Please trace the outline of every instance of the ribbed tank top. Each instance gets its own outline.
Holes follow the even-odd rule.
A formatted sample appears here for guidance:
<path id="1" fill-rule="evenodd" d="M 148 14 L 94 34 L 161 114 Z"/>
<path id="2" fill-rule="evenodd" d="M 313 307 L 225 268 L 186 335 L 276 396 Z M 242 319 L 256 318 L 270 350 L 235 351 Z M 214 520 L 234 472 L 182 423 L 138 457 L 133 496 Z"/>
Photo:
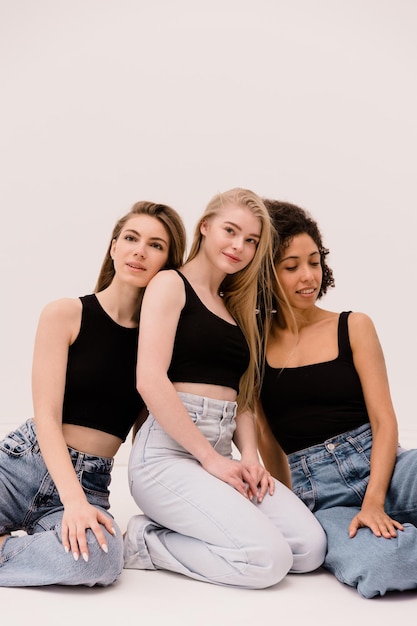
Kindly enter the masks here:
<path id="1" fill-rule="evenodd" d="M 94 293 L 80 298 L 82 305 L 81 327 L 78 336 L 69 348 L 63 409 L 63 422 L 93 428 L 116 436 L 124 441 L 144 404 L 136 388 L 136 368 L 138 337 L 138 328 L 128 328 L 118 325 L 103 309 Z"/>
<path id="2" fill-rule="evenodd" d="M 275 437 L 287 454 L 321 443 L 329 438 L 360 426 L 369 420 L 359 377 L 354 366 L 348 331 L 348 317 L 351 312 L 342 312 L 339 317 L 338 328 L 338 340 L 339 354 L 335 360 L 300 367 L 279 369 L 270 367 L 266 362 L 261 394 L 261 399 L 266 418 Z"/>

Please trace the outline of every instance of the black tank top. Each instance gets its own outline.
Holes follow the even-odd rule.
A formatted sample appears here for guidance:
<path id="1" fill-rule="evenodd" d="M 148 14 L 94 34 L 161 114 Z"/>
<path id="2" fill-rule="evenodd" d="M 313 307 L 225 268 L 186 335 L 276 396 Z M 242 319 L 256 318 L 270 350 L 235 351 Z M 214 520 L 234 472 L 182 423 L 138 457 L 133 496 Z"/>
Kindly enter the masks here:
<path id="1" fill-rule="evenodd" d="M 287 454 L 321 443 L 327 439 L 367 423 L 369 419 L 359 377 L 355 369 L 350 345 L 347 320 L 350 312 L 342 312 L 339 317 L 338 330 L 338 339 L 339 353 L 337 358 L 332 361 L 293 368 L 275 369 L 266 364 L 261 392 L 261 399 L 266 418 L 275 437 Z"/>
<path id="2" fill-rule="evenodd" d="M 239 391 L 239 380 L 248 367 L 250 358 L 248 346 L 242 330 L 237 326 L 226 321 L 212 312 L 205 306 L 183 274 L 176 270 L 184 282 L 186 301 L 180 315 L 174 345 L 172 358 L 168 373 L 169 379 L 173 382 L 180 382 L 203 383 L 229 387 Z"/>
<path id="3" fill-rule="evenodd" d="M 144 405 L 143 401 L 136 388 L 136 368 L 138 337 L 138 328 L 126 328 L 119 325 L 104 311 L 94 294 L 80 297 L 82 304 L 82 314 L 80 331 L 74 342 L 69 348 L 63 409 L 63 422 L 93 428 L 116 436 L 125 441 L 128 433 Z"/>

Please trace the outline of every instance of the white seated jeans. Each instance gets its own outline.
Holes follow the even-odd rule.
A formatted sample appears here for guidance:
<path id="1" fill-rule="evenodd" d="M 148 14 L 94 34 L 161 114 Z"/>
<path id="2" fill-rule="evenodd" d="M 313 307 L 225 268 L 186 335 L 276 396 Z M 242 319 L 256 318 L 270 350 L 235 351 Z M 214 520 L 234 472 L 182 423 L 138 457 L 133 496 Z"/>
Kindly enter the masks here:
<path id="1" fill-rule="evenodd" d="M 125 568 L 170 570 L 198 580 L 224 585 L 246 588 L 264 588 L 276 584 L 289 572 L 307 572 L 317 568 L 323 563 L 326 541 L 321 526 L 303 503 L 288 489 L 277 481 L 274 496 L 266 495 L 262 503 L 249 501 L 232 487 L 204 470 L 198 461 L 193 457 L 163 430 L 150 414 L 136 436 L 129 462 L 129 474 L 131 493 L 144 515 L 134 516 L 129 522 L 125 540 Z M 178 393 L 191 418 L 221 456 L 232 458 L 232 439 L 235 428 L 236 403 L 220 401 L 191 394 Z"/>

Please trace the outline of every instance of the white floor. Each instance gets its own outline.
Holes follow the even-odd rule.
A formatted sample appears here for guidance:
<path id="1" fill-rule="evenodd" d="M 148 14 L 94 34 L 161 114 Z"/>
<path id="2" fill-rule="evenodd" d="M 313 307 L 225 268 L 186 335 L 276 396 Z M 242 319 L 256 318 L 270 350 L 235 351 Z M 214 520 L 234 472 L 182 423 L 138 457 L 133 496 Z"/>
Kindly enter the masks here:
<path id="1" fill-rule="evenodd" d="M 304 575 L 289 575 L 279 584 L 267 590 L 253 591 L 226 588 L 198 582 L 169 572 L 124 570 L 118 582 L 107 588 L 71 588 L 55 586 L 44 588 L 0 588 L 0 621 L 2 626 L 11 623 L 15 626 L 34 624 L 66 626 L 92 621 L 96 624 L 118 624 L 122 626 L 145 624 L 149 626 L 164 624 L 183 626 L 234 626 L 279 625 L 285 618 L 291 625 L 336 626 L 368 625 L 374 623 L 415 623 L 417 608 L 417 592 L 395 593 L 371 600 L 362 599 L 356 591 L 339 583 L 334 577 L 324 570 Z M 137 510 L 128 490 L 126 461 L 128 448 L 126 443 L 118 456 L 118 461 L 113 471 L 111 495 L 112 511 L 123 531 L 128 520 Z"/>

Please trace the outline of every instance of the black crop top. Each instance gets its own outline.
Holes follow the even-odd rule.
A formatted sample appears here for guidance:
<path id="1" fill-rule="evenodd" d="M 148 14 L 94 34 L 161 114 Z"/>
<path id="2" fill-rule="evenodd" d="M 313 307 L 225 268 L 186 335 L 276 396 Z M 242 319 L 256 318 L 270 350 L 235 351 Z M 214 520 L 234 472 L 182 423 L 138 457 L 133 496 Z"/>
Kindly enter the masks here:
<path id="1" fill-rule="evenodd" d="M 229 387 L 239 391 L 239 380 L 248 367 L 250 357 L 248 345 L 242 331 L 238 326 L 228 322 L 207 309 L 183 274 L 176 270 L 184 282 L 186 301 L 179 319 L 168 376 L 172 382 L 204 383 Z"/>
<path id="2" fill-rule="evenodd" d="M 63 422 L 93 428 L 116 436 L 125 441 L 128 433 L 144 405 L 143 401 L 136 388 L 136 368 L 138 337 L 138 328 L 128 328 L 118 325 L 102 308 L 95 295 L 91 294 L 80 298 L 82 305 L 81 327 L 78 336 L 69 348 L 63 408 Z"/>
<path id="3" fill-rule="evenodd" d="M 275 437 L 287 454 L 321 443 L 329 438 L 365 424 L 369 419 L 359 377 L 355 369 L 350 345 L 347 320 L 350 312 L 342 312 L 339 317 L 338 330 L 339 355 L 332 361 L 292 368 L 277 369 L 270 367 L 266 362 L 261 394 L 261 399 L 266 418 Z"/>

